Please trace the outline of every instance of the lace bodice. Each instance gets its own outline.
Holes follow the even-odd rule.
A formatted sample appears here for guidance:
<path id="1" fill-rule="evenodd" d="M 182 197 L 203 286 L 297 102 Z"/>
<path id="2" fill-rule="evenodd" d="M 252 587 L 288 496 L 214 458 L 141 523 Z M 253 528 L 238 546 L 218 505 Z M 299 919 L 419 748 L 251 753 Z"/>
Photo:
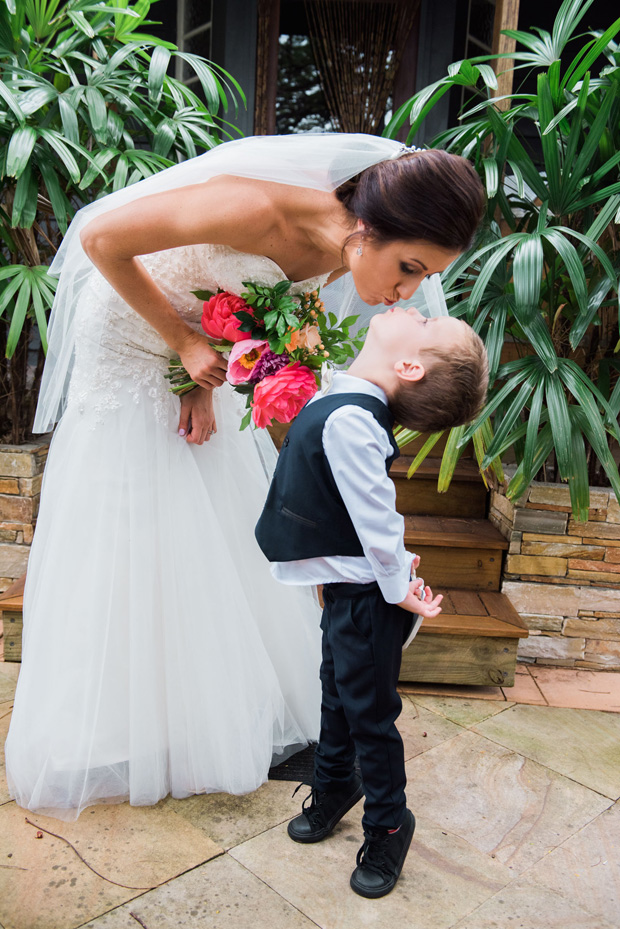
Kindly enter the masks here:
<path id="1" fill-rule="evenodd" d="M 163 421 L 170 398 L 169 385 L 165 377 L 172 351 L 156 330 L 124 301 L 98 271 L 93 269 L 76 317 L 76 357 L 67 404 L 93 416 L 93 424 L 101 421 L 106 411 L 116 409 L 127 401 L 128 393 L 134 402 L 141 402 L 145 391 L 152 401 L 157 418 Z M 191 291 L 223 289 L 240 295 L 247 281 L 273 286 L 286 278 L 279 266 L 267 257 L 239 252 L 227 246 L 206 244 L 182 247 L 142 256 L 144 266 L 181 317 L 199 332 L 202 304 Z M 327 274 L 292 284 L 290 293 L 299 294 L 325 285 Z"/>

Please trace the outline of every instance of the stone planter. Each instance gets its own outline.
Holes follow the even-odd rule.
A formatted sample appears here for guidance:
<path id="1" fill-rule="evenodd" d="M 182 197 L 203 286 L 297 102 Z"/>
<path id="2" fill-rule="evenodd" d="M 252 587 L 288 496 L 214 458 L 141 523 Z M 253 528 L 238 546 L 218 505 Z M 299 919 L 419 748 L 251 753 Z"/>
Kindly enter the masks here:
<path id="1" fill-rule="evenodd" d="M 25 572 L 38 511 L 43 471 L 48 452 L 50 437 L 46 437 L 42 441 L 18 446 L 0 445 L 0 593 L 8 587 Z"/>
<path id="2" fill-rule="evenodd" d="M 613 492 L 598 488 L 591 489 L 591 507 L 587 523 L 577 523 L 572 519 L 568 486 L 534 482 L 515 506 L 497 491 L 491 494 L 489 518 L 510 542 L 503 574 L 502 588 L 530 630 L 530 637 L 520 643 L 518 658 L 523 662 L 579 668 L 620 670 L 620 507 Z"/>

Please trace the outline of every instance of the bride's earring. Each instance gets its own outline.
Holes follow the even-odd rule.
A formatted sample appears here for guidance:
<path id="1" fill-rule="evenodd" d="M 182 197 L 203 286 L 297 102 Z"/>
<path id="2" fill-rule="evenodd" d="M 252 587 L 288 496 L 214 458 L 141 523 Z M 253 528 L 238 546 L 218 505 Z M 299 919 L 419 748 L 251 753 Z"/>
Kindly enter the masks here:
<path id="1" fill-rule="evenodd" d="M 363 254 L 362 242 L 360 240 L 360 244 L 359 242 L 356 252 L 357 255 L 360 256 Z"/>

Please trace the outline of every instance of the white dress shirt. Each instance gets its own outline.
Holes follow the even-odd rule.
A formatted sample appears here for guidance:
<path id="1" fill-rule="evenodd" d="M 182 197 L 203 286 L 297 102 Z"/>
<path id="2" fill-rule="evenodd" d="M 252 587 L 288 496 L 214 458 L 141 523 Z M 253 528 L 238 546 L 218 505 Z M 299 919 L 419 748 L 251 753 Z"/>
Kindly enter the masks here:
<path id="1" fill-rule="evenodd" d="M 330 414 L 325 423 L 322 436 L 323 448 L 337 486 L 363 548 L 364 556 L 333 556 L 271 563 L 273 577 L 286 585 L 313 585 L 344 582 L 355 583 L 369 583 L 376 580 L 386 601 L 390 603 L 401 603 L 407 595 L 413 557 L 404 547 L 404 519 L 395 509 L 395 486 L 386 471 L 386 459 L 394 453 L 388 435 L 369 411 L 353 404 L 341 406 Z M 380 387 L 364 379 L 342 373 L 335 373 L 328 393 L 363 393 L 377 398 L 387 405 L 387 397 Z M 309 402 L 316 402 L 322 395 L 319 391 Z"/>

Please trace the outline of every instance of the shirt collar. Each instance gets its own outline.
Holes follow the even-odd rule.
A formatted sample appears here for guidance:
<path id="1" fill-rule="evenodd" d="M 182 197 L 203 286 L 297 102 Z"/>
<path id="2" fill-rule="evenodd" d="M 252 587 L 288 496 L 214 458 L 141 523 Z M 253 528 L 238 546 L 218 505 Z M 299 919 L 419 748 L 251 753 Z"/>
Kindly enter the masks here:
<path id="1" fill-rule="evenodd" d="M 334 372 L 332 384 L 329 393 L 361 393 L 376 397 L 387 406 L 388 404 L 387 396 L 383 389 L 377 385 L 365 379 L 361 378 L 342 372 Z"/>

